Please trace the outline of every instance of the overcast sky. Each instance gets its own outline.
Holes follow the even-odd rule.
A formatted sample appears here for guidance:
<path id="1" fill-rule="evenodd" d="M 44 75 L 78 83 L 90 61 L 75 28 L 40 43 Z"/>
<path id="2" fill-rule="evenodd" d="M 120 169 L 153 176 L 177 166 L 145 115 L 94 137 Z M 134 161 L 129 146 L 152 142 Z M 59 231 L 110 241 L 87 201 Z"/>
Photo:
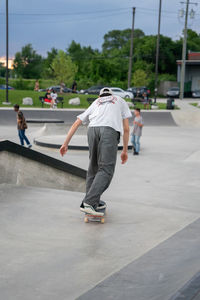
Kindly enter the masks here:
<path id="1" fill-rule="evenodd" d="M 9 33 L 9 42 L 10 40 L 9 53 L 11 57 L 26 44 L 30 42 L 39 54 L 46 55 L 47 51 L 54 47 L 61 49 L 66 49 L 73 39 L 83 45 L 90 45 L 94 48 L 101 49 L 104 34 L 113 29 L 125 29 L 131 27 L 131 7 L 135 5 L 136 11 L 135 28 L 140 28 L 147 34 L 157 34 L 158 12 L 159 0 L 77 0 L 9 0 Z M 176 39 L 180 37 L 183 27 L 183 20 L 178 17 L 178 13 L 182 6 L 179 0 L 163 0 L 161 28 L 161 33 Z M 5 55 L 5 6 L 6 0 L 0 1 L 0 56 Z M 191 5 L 191 9 L 193 8 L 197 13 L 194 21 L 190 20 L 189 27 L 200 33 L 200 0 L 197 0 L 198 6 Z"/>

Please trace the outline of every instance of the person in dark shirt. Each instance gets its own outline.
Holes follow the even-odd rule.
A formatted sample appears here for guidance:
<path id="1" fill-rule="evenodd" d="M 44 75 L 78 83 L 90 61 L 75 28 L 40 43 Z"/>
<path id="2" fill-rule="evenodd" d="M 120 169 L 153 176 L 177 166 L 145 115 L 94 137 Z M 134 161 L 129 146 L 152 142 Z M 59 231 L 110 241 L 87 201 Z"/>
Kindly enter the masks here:
<path id="1" fill-rule="evenodd" d="M 44 101 L 45 103 L 50 105 L 51 109 L 52 107 L 53 109 L 54 101 L 52 101 L 53 99 L 51 97 L 51 90 L 48 90 L 44 96 Z"/>
<path id="2" fill-rule="evenodd" d="M 76 93 L 77 91 L 77 84 L 75 80 L 74 81 L 72 85 L 72 93 Z"/>
<path id="3" fill-rule="evenodd" d="M 52 91 L 48 90 L 45 95 L 44 98 L 45 101 L 51 103 L 51 92 Z"/>
<path id="4" fill-rule="evenodd" d="M 24 146 L 24 140 L 29 148 L 33 147 L 32 146 L 30 142 L 26 136 L 25 133 L 26 128 L 27 130 L 27 124 L 25 118 L 23 114 L 19 109 L 19 105 L 17 104 L 14 105 L 14 110 L 17 114 L 17 125 L 18 133 L 21 145 Z"/>
<path id="5" fill-rule="evenodd" d="M 56 100 L 52 99 L 51 94 L 51 90 L 48 90 L 44 97 L 44 101 L 46 104 L 50 104 L 50 107 L 53 108 L 55 103 L 55 101 Z"/>

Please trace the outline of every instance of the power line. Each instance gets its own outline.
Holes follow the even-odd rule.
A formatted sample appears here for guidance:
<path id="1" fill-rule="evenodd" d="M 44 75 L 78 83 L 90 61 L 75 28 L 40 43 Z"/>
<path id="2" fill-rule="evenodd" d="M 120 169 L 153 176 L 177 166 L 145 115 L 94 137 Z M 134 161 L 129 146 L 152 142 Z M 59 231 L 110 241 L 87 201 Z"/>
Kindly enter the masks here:
<path id="1" fill-rule="evenodd" d="M 33 16 L 58 16 L 62 15 L 65 16 L 70 15 L 68 16 L 81 15 L 96 14 L 101 13 L 105 13 L 113 11 L 120 11 L 125 10 L 129 11 L 130 9 L 130 7 L 122 8 L 111 9 L 101 10 L 90 11 L 84 12 L 86 11 L 70 13 L 60 12 L 55 13 L 47 12 L 43 13 L 39 12 L 34 13 L 24 12 L 12 12 L 8 14 L 11 15 L 17 15 L 22 16 L 20 15 Z M 149 11 L 156 12 L 157 14 L 157 9 L 151 8 L 140 7 L 136 7 L 138 11 L 139 10 L 146 11 L 151 12 Z M 163 13 L 170 14 L 176 14 L 176 12 L 167 10 L 163 10 Z M 5 15 L 4 13 L 0 13 L 0 15 Z"/>
<path id="2" fill-rule="evenodd" d="M 20 15 L 35 16 L 58 16 L 62 15 L 64 16 L 68 15 L 70 16 L 79 15 L 83 15 L 103 13 L 111 12 L 116 11 L 128 10 L 131 9 L 127 7 L 125 8 L 112 9 L 100 10 L 91 11 L 83 12 L 85 11 L 79 12 L 69 13 L 63 12 L 51 13 L 47 12 L 43 13 L 39 12 L 34 13 L 24 12 L 12 12 L 8 14 L 10 15 L 17 15 L 22 16 Z M 4 13 L 0 13 L 0 15 L 4 15 Z"/>
<path id="3" fill-rule="evenodd" d="M 123 12 L 119 13 L 115 12 L 117 13 L 104 15 L 98 16 L 92 16 L 89 18 L 69 19 L 59 19 L 52 21 L 52 18 L 51 20 L 33 21 L 27 21 L 27 22 L 19 20 L 21 22 L 19 22 L 16 20 L 11 20 L 10 23 L 13 24 L 36 24 L 37 21 L 37 24 L 41 24 L 54 23 L 59 23 L 76 22 L 85 21 L 90 22 L 90 21 L 99 19 L 107 17 L 113 17 L 124 14 L 127 14 L 127 12 Z M 0 24 L 2 24 L 1 22 Z"/>
<path id="4" fill-rule="evenodd" d="M 35 24 L 35 22 L 39 23 L 39 24 L 56 23 L 60 23 L 75 22 L 90 21 L 99 19 L 107 17 L 113 17 L 125 14 L 129 14 L 129 12 L 127 11 L 123 11 L 119 12 L 115 12 L 111 14 L 107 14 L 96 16 L 94 15 L 89 17 L 91 18 L 87 19 L 89 18 L 69 19 L 57 19 L 53 21 L 52 22 L 52 17 L 51 20 L 44 20 L 38 21 L 40 20 L 35 21 L 31 20 L 26 21 L 19 19 L 21 20 L 14 19 L 10 19 L 10 24 Z M 149 12 L 140 11 L 137 13 L 142 14 L 154 15 L 156 14 L 151 11 Z M 176 16 L 165 16 L 168 18 L 176 18 Z M 45 14 L 45 16 L 49 16 L 47 15 Z M 24 16 L 26 16 L 25 13 Z M 61 15 L 64 16 L 64 15 L 65 14 Z M 2 24 L 1 21 L 0 24 Z M 37 15 L 40 16 L 42 15 Z M 106 13 L 108 13 L 107 11 Z M 36 16 L 35 14 L 34 16 Z M 71 14 L 70 16 L 72 16 Z"/>

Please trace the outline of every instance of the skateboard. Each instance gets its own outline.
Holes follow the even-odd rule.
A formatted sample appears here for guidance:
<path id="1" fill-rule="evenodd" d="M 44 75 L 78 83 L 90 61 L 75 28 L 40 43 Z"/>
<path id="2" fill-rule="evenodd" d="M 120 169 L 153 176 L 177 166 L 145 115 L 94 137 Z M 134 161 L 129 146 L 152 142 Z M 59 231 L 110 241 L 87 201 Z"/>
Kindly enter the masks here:
<path id="1" fill-rule="evenodd" d="M 96 211 L 98 212 L 102 212 L 105 214 L 102 216 L 94 215 L 87 213 L 85 213 L 85 215 L 84 222 L 87 223 L 90 221 L 95 222 L 99 222 L 103 224 L 105 221 L 106 208 L 99 210 Z"/>

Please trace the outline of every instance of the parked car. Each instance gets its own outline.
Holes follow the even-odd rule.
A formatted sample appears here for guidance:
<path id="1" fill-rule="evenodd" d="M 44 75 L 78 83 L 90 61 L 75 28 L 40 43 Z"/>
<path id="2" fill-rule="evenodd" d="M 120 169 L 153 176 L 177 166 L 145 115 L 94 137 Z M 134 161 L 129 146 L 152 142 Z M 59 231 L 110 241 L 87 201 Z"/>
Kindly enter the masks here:
<path id="1" fill-rule="evenodd" d="M 58 86 L 52 86 L 46 89 L 47 90 L 52 90 L 53 89 L 56 93 L 60 93 L 60 87 L 61 89 L 60 85 L 56 85 Z M 63 93 L 72 93 L 72 89 L 65 87 L 63 89 Z"/>
<path id="2" fill-rule="evenodd" d="M 200 90 L 196 90 L 192 92 L 192 97 L 195 98 L 200 98 Z"/>
<path id="3" fill-rule="evenodd" d="M 132 92 L 135 98 L 139 98 L 143 97 L 143 94 L 146 93 L 149 97 L 150 93 L 150 89 L 144 86 L 140 87 L 132 87 L 127 90 L 131 92 Z"/>
<path id="4" fill-rule="evenodd" d="M 133 93 L 129 91 L 124 91 L 123 89 L 115 87 L 111 87 L 110 89 L 112 90 L 113 94 L 119 96 L 123 98 L 132 99 L 134 98 Z"/>
<path id="5" fill-rule="evenodd" d="M 3 90 L 7 89 L 6 88 L 6 85 L 0 85 L 0 89 Z M 14 88 L 10 86 L 8 86 L 9 91 L 10 90 L 14 90 Z"/>
<path id="6" fill-rule="evenodd" d="M 105 87 L 103 86 L 93 86 L 85 90 L 82 90 L 79 92 L 87 95 L 89 94 L 92 95 L 99 95 L 101 89 Z"/>
<path id="7" fill-rule="evenodd" d="M 133 96 L 135 97 L 137 93 L 137 88 L 136 87 L 132 87 L 127 89 L 128 92 L 132 92 Z"/>
<path id="8" fill-rule="evenodd" d="M 46 89 L 39 89 L 38 92 L 46 92 L 48 90 Z"/>
<path id="9" fill-rule="evenodd" d="M 170 97 L 177 97 L 178 98 L 180 94 L 180 90 L 179 87 L 173 87 L 167 91 L 167 96 Z"/>

